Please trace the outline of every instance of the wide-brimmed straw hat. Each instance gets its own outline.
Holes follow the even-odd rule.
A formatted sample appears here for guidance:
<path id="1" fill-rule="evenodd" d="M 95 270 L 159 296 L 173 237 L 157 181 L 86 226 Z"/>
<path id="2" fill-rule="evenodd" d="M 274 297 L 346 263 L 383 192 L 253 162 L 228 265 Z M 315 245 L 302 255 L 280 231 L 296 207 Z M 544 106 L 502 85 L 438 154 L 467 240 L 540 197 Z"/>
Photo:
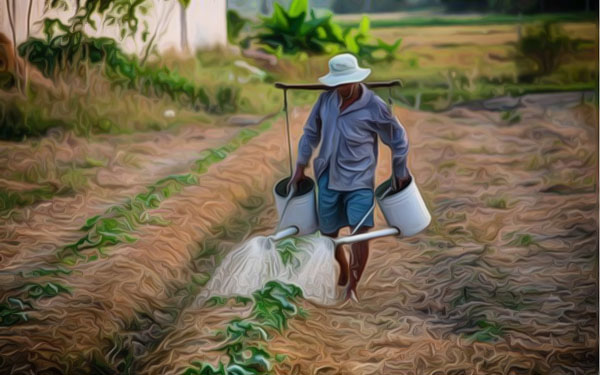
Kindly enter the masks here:
<path id="1" fill-rule="evenodd" d="M 319 78 L 320 82 L 328 86 L 337 86 L 343 84 L 361 82 L 370 75 L 372 69 L 359 67 L 356 57 L 351 54 L 346 53 L 335 56 L 329 60 L 329 73 Z"/>

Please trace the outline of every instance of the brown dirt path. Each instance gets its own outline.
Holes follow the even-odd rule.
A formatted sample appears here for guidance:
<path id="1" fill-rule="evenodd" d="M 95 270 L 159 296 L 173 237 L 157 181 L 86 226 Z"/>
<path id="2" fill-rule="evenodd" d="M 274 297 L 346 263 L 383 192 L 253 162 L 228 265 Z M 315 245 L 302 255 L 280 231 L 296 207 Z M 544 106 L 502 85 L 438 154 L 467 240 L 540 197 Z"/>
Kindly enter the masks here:
<path id="1" fill-rule="evenodd" d="M 295 321 L 285 334 L 268 343 L 269 351 L 288 354 L 288 360 L 277 367 L 276 372 L 283 374 L 543 374 L 594 373 L 597 361 L 596 258 L 597 250 L 594 137 L 594 108 L 586 106 L 544 109 L 532 104 L 521 110 L 522 122 L 511 125 L 503 123 L 499 113 L 458 109 L 439 115 L 397 109 L 397 114 L 407 128 L 411 142 L 410 165 L 434 218 L 431 227 L 421 235 L 405 239 L 381 239 L 373 242 L 371 258 L 359 290 L 361 301 L 327 309 L 304 302 L 310 318 Z M 244 316 L 248 309 L 227 306 L 184 310 L 172 330 L 155 350 L 143 358 L 145 374 L 179 374 L 195 359 L 217 364 L 220 356 L 211 350 L 219 345 L 214 333 L 235 316 Z M 389 174 L 388 155 L 382 150 L 378 179 L 383 180 Z M 276 217 L 269 217 L 270 227 L 276 225 Z M 375 222 L 385 223 L 379 213 Z M 302 123 L 302 113 L 293 122 Z"/>

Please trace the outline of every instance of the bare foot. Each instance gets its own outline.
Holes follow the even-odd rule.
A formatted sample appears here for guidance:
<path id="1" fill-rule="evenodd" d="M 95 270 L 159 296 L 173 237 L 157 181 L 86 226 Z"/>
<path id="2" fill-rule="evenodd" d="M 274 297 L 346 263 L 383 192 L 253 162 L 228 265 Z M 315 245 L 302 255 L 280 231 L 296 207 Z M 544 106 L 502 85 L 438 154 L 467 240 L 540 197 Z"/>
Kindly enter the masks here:
<path id="1" fill-rule="evenodd" d="M 346 289 L 345 301 L 349 300 L 349 299 L 357 303 L 359 303 L 359 300 L 356 291 L 355 287 L 349 286 Z"/>

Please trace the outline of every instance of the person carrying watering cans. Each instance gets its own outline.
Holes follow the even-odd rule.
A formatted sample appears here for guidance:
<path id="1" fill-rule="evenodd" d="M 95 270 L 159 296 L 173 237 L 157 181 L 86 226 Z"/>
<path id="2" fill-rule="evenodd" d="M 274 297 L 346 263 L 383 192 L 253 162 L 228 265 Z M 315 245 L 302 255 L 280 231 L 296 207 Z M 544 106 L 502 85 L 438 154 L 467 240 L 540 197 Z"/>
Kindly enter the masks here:
<path id="1" fill-rule="evenodd" d="M 297 188 L 298 183 L 305 178 L 305 169 L 315 148 L 320 144 L 320 150 L 313 162 L 314 173 L 318 183 L 318 206 L 319 230 L 326 236 L 336 238 L 341 227 L 350 226 L 353 231 L 360 225 L 356 233 L 366 233 L 373 225 L 373 213 L 369 211 L 373 204 L 375 175 L 378 152 L 378 137 L 391 149 L 396 188 L 400 190 L 409 184 L 411 179 L 407 166 L 408 141 L 405 129 L 390 111 L 384 101 L 362 83 L 371 73 L 371 69 L 359 67 L 357 59 L 352 54 L 342 54 L 329 59 L 329 74 L 319 78 L 320 82 L 332 88 L 320 95 L 311 112 L 304 127 L 304 132 L 299 142 L 296 168 L 287 189 Z M 340 245 L 335 250 L 335 257 L 340 266 L 339 286 L 346 286 L 346 298 L 358 301 L 356 289 L 367 262 L 369 250 L 368 241 L 352 244 L 349 264 Z"/>

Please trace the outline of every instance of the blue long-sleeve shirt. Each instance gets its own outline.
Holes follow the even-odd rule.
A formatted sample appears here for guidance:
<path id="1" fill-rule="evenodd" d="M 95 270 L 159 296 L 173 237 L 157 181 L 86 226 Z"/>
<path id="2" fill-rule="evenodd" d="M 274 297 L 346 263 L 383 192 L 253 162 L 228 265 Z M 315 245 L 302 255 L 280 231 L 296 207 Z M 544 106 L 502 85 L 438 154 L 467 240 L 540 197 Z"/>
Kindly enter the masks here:
<path id="1" fill-rule="evenodd" d="M 391 148 L 395 177 L 405 177 L 409 175 L 407 166 L 408 141 L 405 129 L 389 110 L 385 102 L 362 83 L 362 93 L 359 99 L 340 112 L 341 100 L 336 90 L 330 90 L 321 94 L 314 106 L 304 128 L 304 133 L 299 142 L 298 151 L 298 164 L 307 165 L 316 147 L 320 144 L 319 152 L 313 163 L 316 179 L 329 167 L 329 189 L 341 191 L 349 191 L 365 188 L 373 189 L 378 151 L 378 137 Z"/>

